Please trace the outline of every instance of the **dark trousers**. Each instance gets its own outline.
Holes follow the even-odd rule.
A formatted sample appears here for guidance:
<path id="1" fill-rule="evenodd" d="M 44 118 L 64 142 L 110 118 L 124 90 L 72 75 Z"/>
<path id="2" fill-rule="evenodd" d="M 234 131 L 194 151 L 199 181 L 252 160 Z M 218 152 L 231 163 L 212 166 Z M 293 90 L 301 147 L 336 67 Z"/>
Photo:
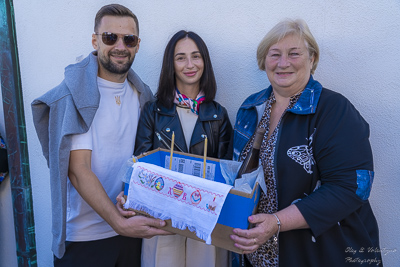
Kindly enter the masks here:
<path id="1" fill-rule="evenodd" d="M 54 257 L 54 266 L 58 267 L 123 267 L 127 266 L 132 267 L 140 267 L 141 259 L 141 248 L 142 240 L 140 239 L 121 236 L 115 236 L 110 238 L 99 240 L 80 242 L 66 242 L 66 251 L 64 255 L 61 259 Z"/>
<path id="2" fill-rule="evenodd" d="M 252 267 L 252 265 L 249 260 L 248 260 L 246 255 L 238 254 L 239 253 L 230 252 L 231 267 Z"/>

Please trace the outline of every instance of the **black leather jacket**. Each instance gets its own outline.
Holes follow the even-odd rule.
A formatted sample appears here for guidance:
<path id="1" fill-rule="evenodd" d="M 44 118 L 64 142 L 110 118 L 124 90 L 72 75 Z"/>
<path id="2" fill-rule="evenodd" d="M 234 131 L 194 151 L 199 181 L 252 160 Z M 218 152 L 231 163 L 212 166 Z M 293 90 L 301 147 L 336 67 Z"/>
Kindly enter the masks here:
<path id="1" fill-rule="evenodd" d="M 160 147 L 166 149 L 170 149 L 173 130 L 175 134 L 175 141 L 174 150 L 200 155 L 204 154 L 204 140 L 207 135 L 207 156 L 217 158 L 231 159 L 232 153 L 228 147 L 233 134 L 232 127 L 226 109 L 215 101 L 201 104 L 199 108 L 199 115 L 192 134 L 189 150 L 187 147 L 179 116 L 176 110 L 176 105 L 169 109 L 163 106 L 157 101 L 146 103 L 141 112 L 135 144 L 135 155 Z"/>

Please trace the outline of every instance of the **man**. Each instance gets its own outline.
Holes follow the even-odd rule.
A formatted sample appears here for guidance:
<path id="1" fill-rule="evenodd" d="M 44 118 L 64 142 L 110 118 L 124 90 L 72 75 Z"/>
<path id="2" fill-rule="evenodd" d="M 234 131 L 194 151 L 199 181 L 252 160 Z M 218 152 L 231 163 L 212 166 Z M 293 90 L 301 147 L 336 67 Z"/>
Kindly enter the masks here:
<path id="1" fill-rule="evenodd" d="M 50 169 L 53 217 L 53 251 L 55 255 L 55 266 L 140 266 L 141 238 L 168 233 L 158 228 L 166 225 L 164 221 L 137 216 L 128 219 L 122 216 L 113 203 L 122 188 L 122 183 L 116 176 L 121 166 L 133 153 L 136 131 L 140 109 L 145 103 L 153 98 L 152 93 L 131 68 L 134 59 L 140 45 L 138 20 L 134 14 L 124 6 L 114 4 L 101 7 L 96 16 L 92 45 L 96 51 L 80 62 L 69 66 L 65 70 L 65 77 L 62 83 L 39 98 L 32 102 L 33 118 L 37 133 Z"/>

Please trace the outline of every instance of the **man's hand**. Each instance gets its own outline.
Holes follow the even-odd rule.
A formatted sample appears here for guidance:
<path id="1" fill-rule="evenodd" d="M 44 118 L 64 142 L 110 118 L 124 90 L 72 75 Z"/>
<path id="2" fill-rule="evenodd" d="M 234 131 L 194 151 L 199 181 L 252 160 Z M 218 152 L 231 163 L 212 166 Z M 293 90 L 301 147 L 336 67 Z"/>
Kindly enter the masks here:
<path id="1" fill-rule="evenodd" d="M 102 185 L 95 174 L 91 171 L 91 150 L 75 150 L 70 152 L 69 179 L 81 196 L 117 233 L 124 236 L 140 238 L 149 238 L 156 235 L 168 235 L 172 233 L 159 229 L 165 226 L 165 222 L 161 220 L 148 218 L 141 216 L 137 216 L 126 219 L 117 206 L 115 206 L 106 193 Z"/>
<path id="2" fill-rule="evenodd" d="M 113 229 L 118 233 L 125 236 L 145 238 L 150 238 L 156 235 L 170 235 L 173 234 L 164 230 L 160 229 L 166 225 L 165 221 L 162 220 L 149 218 L 141 215 L 135 216 L 137 212 L 126 210 L 122 207 L 125 203 L 124 193 L 122 190 L 115 200 L 117 200 L 116 207 L 121 215 L 128 218 L 124 221 L 122 223 L 121 229 Z"/>
<path id="3" fill-rule="evenodd" d="M 126 202 L 124 197 L 124 193 L 122 190 L 116 198 L 117 202 L 116 205 L 116 207 L 120 214 L 125 217 L 131 217 L 136 215 L 135 211 L 125 210 L 123 206 L 125 203 Z"/>
<path id="4" fill-rule="evenodd" d="M 166 225 L 165 221 L 158 219 L 149 218 L 141 215 L 137 215 L 129 218 L 124 218 L 119 225 L 118 229 L 114 228 L 117 233 L 124 236 L 140 238 L 150 238 L 157 235 L 173 235 L 170 232 L 160 229 Z"/>

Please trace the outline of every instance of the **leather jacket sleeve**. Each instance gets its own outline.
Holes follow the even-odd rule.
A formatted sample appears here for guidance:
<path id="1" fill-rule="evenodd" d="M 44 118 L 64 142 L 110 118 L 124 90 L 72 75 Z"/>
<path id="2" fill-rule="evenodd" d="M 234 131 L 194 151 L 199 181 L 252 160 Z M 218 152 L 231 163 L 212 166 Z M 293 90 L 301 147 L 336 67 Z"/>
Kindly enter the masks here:
<path id="1" fill-rule="evenodd" d="M 229 119 L 228 114 L 225 108 L 221 106 L 223 118 L 220 123 L 219 127 L 218 138 L 218 155 L 217 157 L 221 159 L 232 159 L 233 150 L 231 146 L 230 145 L 231 140 L 233 136 L 233 131 L 231 123 Z"/>
<path id="2" fill-rule="evenodd" d="M 157 147 L 153 145 L 154 135 L 154 131 L 155 131 L 154 127 L 155 123 L 154 118 L 154 102 L 147 102 L 142 109 L 138 124 L 137 132 L 136 137 L 134 155 L 136 156 L 141 154 L 141 153 L 149 151 Z"/>

